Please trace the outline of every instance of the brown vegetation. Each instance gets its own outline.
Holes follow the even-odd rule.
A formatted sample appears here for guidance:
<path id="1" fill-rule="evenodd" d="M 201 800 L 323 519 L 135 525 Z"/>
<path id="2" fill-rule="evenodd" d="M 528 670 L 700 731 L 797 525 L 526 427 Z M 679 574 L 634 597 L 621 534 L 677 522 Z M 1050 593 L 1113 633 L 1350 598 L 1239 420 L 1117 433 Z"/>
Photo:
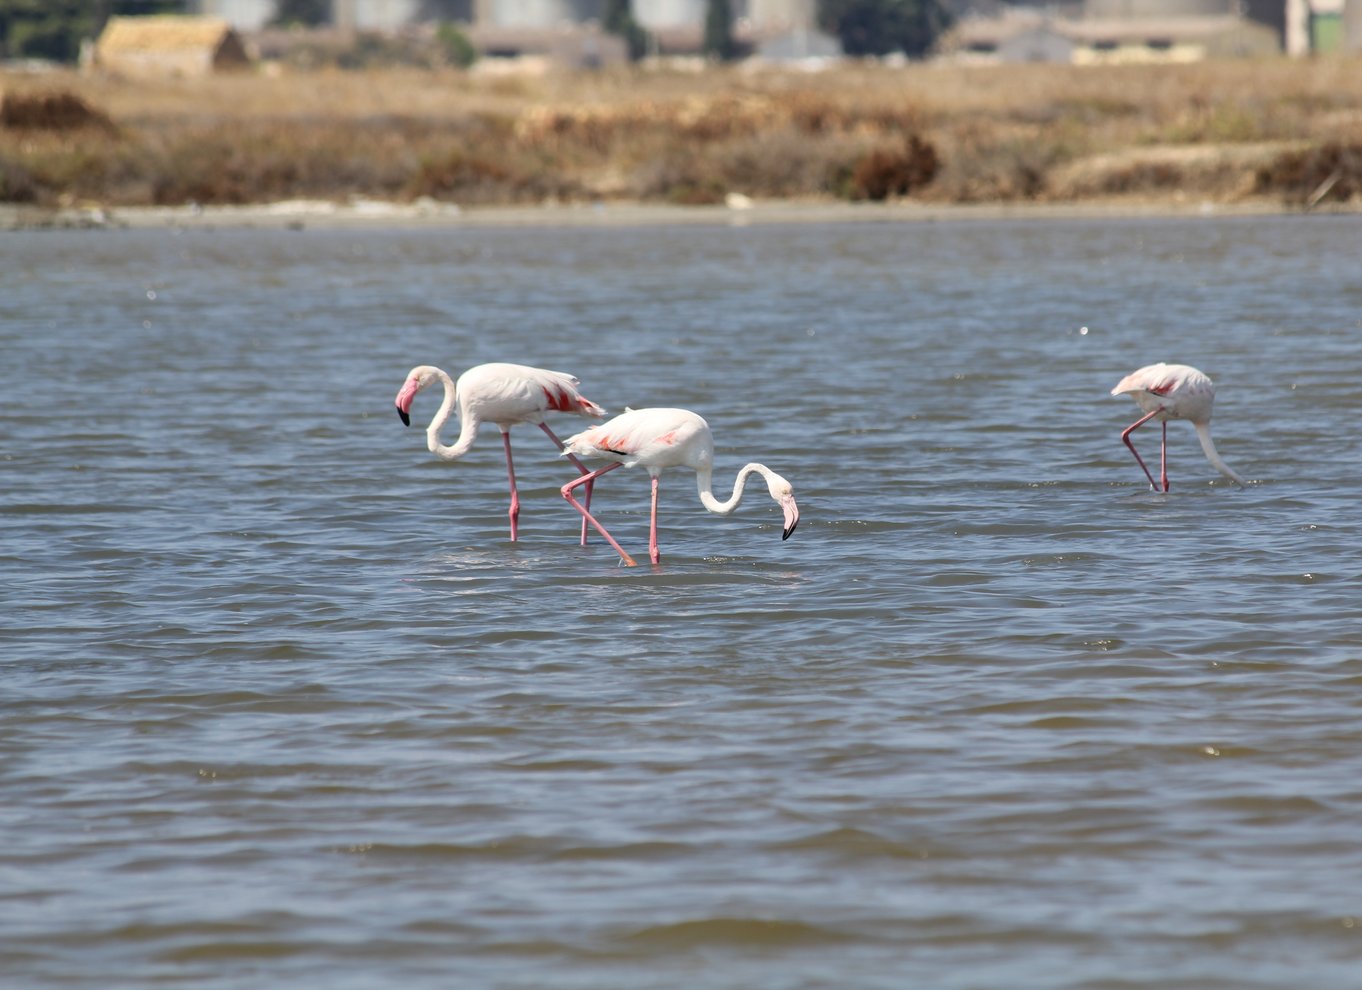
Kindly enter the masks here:
<path id="1" fill-rule="evenodd" d="M 1289 200 L 1311 206 L 1330 195 L 1339 202 L 1362 198 L 1362 143 L 1355 141 L 1347 144 L 1331 141 L 1324 144 L 1282 154 L 1256 173 L 1256 192 L 1279 194 Z"/>
<path id="2" fill-rule="evenodd" d="M 112 132 L 114 128 L 110 119 L 77 95 L 63 91 L 27 93 L 17 92 L 0 93 L 0 129 L 15 131 L 45 130 L 50 131 L 69 131 L 91 128 Z"/>
<path id="3" fill-rule="evenodd" d="M 881 201 L 893 196 L 905 196 L 917 189 L 925 188 L 934 179 L 939 167 L 939 158 L 934 147 L 913 134 L 899 148 L 874 148 L 858 161 L 852 173 L 852 194 L 854 198 Z"/>
<path id="4" fill-rule="evenodd" d="M 1225 201 L 1257 196 L 1301 204 L 1362 199 L 1362 69 L 1356 60 L 1280 60 L 1105 68 L 1046 66 L 981 67 L 852 65 L 818 74 L 721 68 L 700 74 L 626 69 L 539 77 L 493 77 L 455 70 L 255 74 L 155 82 L 83 77 L 0 77 L 7 110 L 0 118 L 0 201 L 50 204 L 85 200 L 110 205 L 260 202 L 293 198 L 409 200 L 424 196 L 465 205 L 608 199 L 685 203 L 719 202 L 731 191 L 758 198 L 874 200 L 904 196 L 935 203 L 1192 197 Z"/>

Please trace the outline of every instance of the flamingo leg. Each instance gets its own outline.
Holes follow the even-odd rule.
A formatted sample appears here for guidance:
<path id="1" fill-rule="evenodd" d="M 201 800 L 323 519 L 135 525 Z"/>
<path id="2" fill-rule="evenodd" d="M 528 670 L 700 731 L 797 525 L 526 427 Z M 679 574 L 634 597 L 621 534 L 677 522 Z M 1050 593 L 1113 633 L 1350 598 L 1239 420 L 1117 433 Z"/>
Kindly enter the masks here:
<path id="1" fill-rule="evenodd" d="M 649 549 L 651 562 L 656 566 L 660 561 L 657 533 L 657 518 L 659 487 L 659 475 L 654 475 L 651 480 L 651 500 Z"/>
<path id="2" fill-rule="evenodd" d="M 1165 493 L 1169 491 L 1169 485 L 1167 473 L 1167 462 L 1166 443 L 1167 421 L 1162 422 L 1161 459 L 1161 473 L 1162 489 Z"/>
<path id="3" fill-rule="evenodd" d="M 502 433 L 508 473 L 510 493 L 510 505 L 508 513 L 510 522 L 510 538 L 513 543 L 517 540 L 518 528 L 519 501 L 514 470 L 509 432 L 503 429 Z"/>
<path id="4" fill-rule="evenodd" d="M 577 468 L 582 475 L 590 474 L 590 469 L 583 465 L 579 459 L 573 454 L 566 452 L 564 445 L 552 431 L 546 423 L 540 422 L 540 427 L 554 443 L 560 451 L 565 453 L 567 457 Z M 588 523 L 584 517 L 581 524 L 580 541 L 581 546 L 587 546 Z M 590 508 L 593 484 L 589 482 L 586 486 L 583 500 L 586 508 Z"/>
<path id="5" fill-rule="evenodd" d="M 592 515 L 587 509 L 572 496 L 572 489 L 582 485 L 590 485 L 601 475 L 621 466 L 621 462 L 611 462 L 605 466 L 589 473 L 563 486 L 560 491 L 564 498 L 572 504 L 582 515 L 585 521 L 595 528 L 619 554 L 625 564 L 636 567 L 636 562 Z"/>
<path id="6" fill-rule="evenodd" d="M 1163 410 L 1156 410 L 1143 416 L 1122 432 L 1121 439 L 1130 450 L 1149 480 L 1152 491 L 1160 490 L 1151 473 L 1136 449 L 1130 438 L 1131 433 L 1154 417 Z"/>

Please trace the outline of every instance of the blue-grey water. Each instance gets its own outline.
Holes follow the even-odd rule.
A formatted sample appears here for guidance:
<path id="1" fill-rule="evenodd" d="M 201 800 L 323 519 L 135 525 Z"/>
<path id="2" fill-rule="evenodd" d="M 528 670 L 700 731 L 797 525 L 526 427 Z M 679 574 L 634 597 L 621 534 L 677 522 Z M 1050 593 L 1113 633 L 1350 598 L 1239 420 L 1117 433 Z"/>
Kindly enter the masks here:
<path id="1" fill-rule="evenodd" d="M 1362 369 L 1362 217 L 1164 219 L 592 228 L 56 231 L 0 233 L 0 966 L 4 987 L 399 988 L 1355 988 L 1362 985 L 1362 521 L 1358 506 Z M 803 521 L 782 544 L 779 511 L 758 485 L 733 517 L 710 516 L 687 474 L 663 475 L 660 567 L 647 565 L 648 476 L 622 469 L 600 479 L 593 508 L 643 566 L 625 569 L 601 539 L 577 546 L 577 516 L 556 489 L 576 475 L 536 428 L 515 429 L 522 540 L 508 542 L 504 458 L 493 426 L 463 462 L 439 463 L 421 432 L 439 398 L 423 393 L 405 430 L 391 405 L 409 367 L 502 360 L 570 371 L 609 409 L 670 404 L 699 410 L 715 430 L 720 490 L 746 460 L 762 460 L 794 482 Z M 1210 468 L 1188 423 L 1169 425 L 1171 494 L 1154 495 L 1118 437 L 1139 410 L 1107 392 L 1128 371 L 1159 359 L 1198 365 L 1219 383 L 1213 432 L 1225 460 L 1252 483 L 1240 491 Z M 1159 457 L 1156 425 L 1135 434 L 1151 464 Z"/>

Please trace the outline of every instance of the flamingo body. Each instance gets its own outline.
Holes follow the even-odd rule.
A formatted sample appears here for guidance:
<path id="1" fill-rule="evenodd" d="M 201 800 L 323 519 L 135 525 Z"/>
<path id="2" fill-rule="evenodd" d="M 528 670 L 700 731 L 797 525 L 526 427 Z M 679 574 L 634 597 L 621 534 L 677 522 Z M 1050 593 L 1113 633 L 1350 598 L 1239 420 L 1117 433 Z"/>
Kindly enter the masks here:
<path id="1" fill-rule="evenodd" d="M 496 423 L 502 434 L 511 494 L 510 517 L 511 540 L 516 540 L 519 505 L 510 441 L 511 426 L 522 424 L 538 425 L 561 451 L 563 446 L 544 420 L 547 414 L 555 411 L 590 417 L 603 417 L 608 411 L 580 394 L 578 378 L 567 373 L 508 363 L 488 363 L 468 369 L 455 381 L 443 370 L 426 364 L 411 369 L 394 401 L 403 425 L 410 425 L 410 410 L 417 394 L 437 382 L 443 386 L 443 401 L 426 429 L 428 449 L 442 460 L 455 461 L 469 451 L 483 422 Z M 459 408 L 460 434 L 454 445 L 446 445 L 440 435 L 456 404 Z M 583 475 L 589 472 L 574 456 L 572 461 Z M 583 522 L 581 537 L 584 544 L 587 526 Z"/>
<path id="2" fill-rule="evenodd" d="M 468 450 L 482 422 L 494 423 L 505 433 L 515 424 L 541 424 L 550 410 L 594 417 L 606 416 L 606 410 L 582 396 L 577 387 L 581 382 L 570 374 L 511 363 L 491 363 L 476 366 L 465 371 L 453 385 L 452 399 L 448 384 L 445 391 L 450 408 L 442 407 L 427 429 L 430 450 L 445 459 L 456 459 Z M 394 403 L 404 423 L 409 424 L 409 411 L 416 394 L 436 381 L 447 382 L 450 377 L 440 369 L 429 365 L 412 368 Z M 439 436 L 455 401 L 458 405 L 461 425 L 460 443 L 449 449 L 439 442 Z"/>
<path id="3" fill-rule="evenodd" d="M 607 422 L 584 431 L 565 440 L 565 448 L 580 456 L 617 461 L 627 467 L 642 466 L 654 475 L 667 467 L 712 468 L 714 447 L 711 431 L 706 421 L 697 414 L 683 409 L 652 408 L 637 410 L 631 409 Z"/>
<path id="4" fill-rule="evenodd" d="M 612 463 L 564 486 L 561 493 L 631 566 L 635 563 L 586 508 L 573 498 L 572 490 L 619 466 L 645 468 L 651 477 L 650 558 L 655 565 L 660 559 L 657 538 L 657 505 L 660 475 L 666 468 L 683 467 L 695 471 L 700 501 L 707 510 L 724 516 L 734 512 L 740 503 L 748 476 L 759 473 L 766 482 L 770 496 L 783 508 L 782 540 L 789 538 L 798 523 L 799 513 L 789 481 L 760 463 L 747 463 L 738 474 L 731 497 L 722 502 L 715 498 L 711 489 L 714 447 L 712 434 L 706 420 L 692 411 L 674 408 L 627 409 L 625 413 L 566 439 L 564 454 L 608 460 Z"/>
<path id="5" fill-rule="evenodd" d="M 1167 421 L 1171 419 L 1189 420 L 1196 430 L 1204 453 L 1212 465 L 1226 477 L 1242 487 L 1247 483 L 1220 458 L 1211 438 L 1209 427 L 1216 389 L 1211 379 L 1198 369 L 1186 365 L 1161 363 L 1141 367 L 1124 378 L 1110 391 L 1113 396 L 1130 395 L 1145 414 L 1122 433 L 1122 439 L 1131 451 L 1155 490 L 1168 491 L 1166 440 Z M 1130 436 L 1133 431 L 1151 420 L 1159 421 L 1163 428 L 1161 451 L 1161 480 L 1157 483 L 1135 448 Z"/>

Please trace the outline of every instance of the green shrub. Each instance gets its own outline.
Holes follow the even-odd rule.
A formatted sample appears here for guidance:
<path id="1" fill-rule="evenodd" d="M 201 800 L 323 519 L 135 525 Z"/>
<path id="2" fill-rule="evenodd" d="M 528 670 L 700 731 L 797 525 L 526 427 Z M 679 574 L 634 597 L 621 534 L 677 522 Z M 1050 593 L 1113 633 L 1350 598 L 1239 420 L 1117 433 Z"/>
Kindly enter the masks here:
<path id="1" fill-rule="evenodd" d="M 436 31 L 436 40 L 449 63 L 463 68 L 469 67 L 477 60 L 478 54 L 472 43 L 464 32 L 453 22 L 441 22 Z"/>

